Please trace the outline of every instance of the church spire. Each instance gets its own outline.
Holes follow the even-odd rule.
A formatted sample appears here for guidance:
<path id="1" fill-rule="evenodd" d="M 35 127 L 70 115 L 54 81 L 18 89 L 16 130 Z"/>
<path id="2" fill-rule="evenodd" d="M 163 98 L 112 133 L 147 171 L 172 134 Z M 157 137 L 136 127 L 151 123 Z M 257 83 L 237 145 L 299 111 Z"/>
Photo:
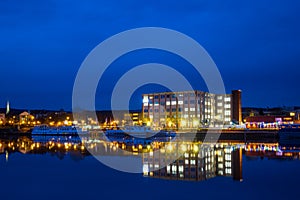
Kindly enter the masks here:
<path id="1" fill-rule="evenodd" d="M 10 106 L 9 101 L 7 101 L 6 110 L 6 116 L 10 111 Z"/>

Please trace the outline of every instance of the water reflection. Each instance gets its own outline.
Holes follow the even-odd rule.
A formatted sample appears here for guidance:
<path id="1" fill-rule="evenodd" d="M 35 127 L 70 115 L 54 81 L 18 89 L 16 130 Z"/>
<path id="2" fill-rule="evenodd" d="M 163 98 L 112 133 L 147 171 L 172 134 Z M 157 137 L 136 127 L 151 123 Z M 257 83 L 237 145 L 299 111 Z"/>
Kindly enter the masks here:
<path id="1" fill-rule="evenodd" d="M 92 136 L 81 139 L 74 136 L 57 137 L 49 136 L 36 136 L 34 137 L 26 137 L 0 138 L 0 154 L 4 154 L 6 161 L 9 161 L 9 156 L 14 153 L 31 154 L 45 154 L 55 156 L 61 159 L 68 155 L 74 160 L 82 160 L 92 154 L 88 153 L 91 152 L 95 155 L 106 156 L 120 156 L 120 150 L 123 156 L 135 156 L 141 159 L 144 177 L 148 177 L 175 180 L 201 181 L 220 176 L 233 178 L 233 180 L 243 181 L 243 158 L 250 159 L 265 159 L 300 160 L 300 143 L 282 141 L 274 142 L 261 141 L 251 142 L 223 141 L 215 145 L 204 144 L 200 141 L 194 142 L 184 142 L 180 141 L 169 143 L 158 141 L 153 141 L 149 143 L 133 144 L 120 141 L 108 142 L 97 136 Z"/>
<path id="2" fill-rule="evenodd" d="M 18 152 L 24 154 L 49 154 L 53 156 L 57 156 L 59 159 L 63 159 L 66 155 L 70 155 L 72 159 L 77 160 L 82 159 L 89 154 L 82 143 L 79 137 L 49 137 L 45 136 L 35 137 L 27 137 L 18 137 L 6 139 L 0 139 L 0 154 L 5 154 L 6 160 L 7 162 L 9 159 L 9 155 Z"/>
<path id="3" fill-rule="evenodd" d="M 171 155 L 166 152 L 161 152 L 155 158 L 152 153 L 151 155 L 143 158 L 143 162 L 144 176 L 147 176 L 161 178 L 176 180 L 186 180 L 197 181 L 206 180 L 213 177 L 218 176 L 224 176 L 233 177 L 234 180 L 242 180 L 242 147 L 239 145 L 224 144 L 210 145 L 203 145 L 200 143 L 189 143 L 185 144 L 173 145 L 177 147 L 174 152 L 184 150 L 183 156 L 182 156 L 174 162 L 160 169 L 159 169 L 161 165 L 165 165 L 165 162 L 169 161 Z"/>

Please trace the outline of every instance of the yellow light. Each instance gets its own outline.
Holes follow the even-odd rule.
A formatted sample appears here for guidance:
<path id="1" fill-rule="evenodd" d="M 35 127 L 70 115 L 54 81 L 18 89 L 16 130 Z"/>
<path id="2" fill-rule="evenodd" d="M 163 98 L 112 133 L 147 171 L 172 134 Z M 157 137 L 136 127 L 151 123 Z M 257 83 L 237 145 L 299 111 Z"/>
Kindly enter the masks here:
<path id="1" fill-rule="evenodd" d="M 186 126 L 186 120 L 181 120 L 181 124 L 182 126 Z"/>
<path id="2" fill-rule="evenodd" d="M 295 113 L 294 112 L 290 112 L 290 116 L 295 116 Z"/>
<path id="3" fill-rule="evenodd" d="M 167 145 L 167 150 L 169 151 L 173 151 L 173 146 L 170 144 Z"/>
<path id="4" fill-rule="evenodd" d="M 196 153 L 197 152 L 199 151 L 199 147 L 196 145 L 194 145 L 193 149 Z"/>
<path id="5" fill-rule="evenodd" d="M 181 149 L 183 152 L 187 151 L 187 146 L 184 144 L 181 145 Z"/>
<path id="6" fill-rule="evenodd" d="M 83 146 L 81 146 L 81 150 L 84 150 L 86 148 Z"/>
<path id="7" fill-rule="evenodd" d="M 193 123 L 194 127 L 198 126 L 199 125 L 199 121 L 198 120 L 194 120 Z"/>
<path id="8" fill-rule="evenodd" d="M 141 149 L 143 148 L 142 145 L 139 145 L 138 148 Z"/>

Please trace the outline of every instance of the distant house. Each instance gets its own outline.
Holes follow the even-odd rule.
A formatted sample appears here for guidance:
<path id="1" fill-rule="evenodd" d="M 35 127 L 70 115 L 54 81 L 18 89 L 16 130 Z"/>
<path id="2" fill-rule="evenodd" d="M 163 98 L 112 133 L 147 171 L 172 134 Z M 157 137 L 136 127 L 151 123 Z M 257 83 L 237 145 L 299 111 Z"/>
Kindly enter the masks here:
<path id="1" fill-rule="evenodd" d="M 4 113 L 0 113 L 0 125 L 2 125 L 6 123 L 6 118 Z"/>
<path id="2" fill-rule="evenodd" d="M 29 124 L 27 123 L 34 119 L 34 116 L 31 115 L 27 112 L 21 112 L 23 113 L 19 114 L 19 120 L 20 124 Z"/>
<path id="3" fill-rule="evenodd" d="M 250 117 L 246 117 L 245 119 L 246 127 L 249 128 L 278 128 L 279 125 L 284 124 L 292 124 L 294 120 L 294 116 L 252 116 Z"/>

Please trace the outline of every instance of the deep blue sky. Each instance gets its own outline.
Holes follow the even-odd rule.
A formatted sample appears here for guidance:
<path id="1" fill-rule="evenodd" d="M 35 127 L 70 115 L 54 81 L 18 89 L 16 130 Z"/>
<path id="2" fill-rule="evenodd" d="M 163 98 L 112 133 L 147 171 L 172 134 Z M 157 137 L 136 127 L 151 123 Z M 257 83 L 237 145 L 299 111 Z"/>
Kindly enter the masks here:
<path id="1" fill-rule="evenodd" d="M 23 108 L 70 109 L 73 84 L 77 71 L 87 54 L 99 43 L 112 35 L 128 29 L 149 26 L 165 27 L 185 33 L 199 42 L 208 52 L 214 60 L 222 75 L 228 93 L 233 89 L 243 89 L 243 106 L 268 106 L 299 105 L 300 95 L 297 84 L 300 73 L 300 28 L 299 24 L 300 14 L 300 2 L 296 0 L 285 1 L 279 0 L 260 0 L 242 1 L 238 0 L 218 1 L 187 0 L 183 1 L 166 0 L 162 1 L 103 1 L 95 0 L 87 2 L 76 0 L 69 1 L 53 0 L 36 1 L 32 0 L 1 0 L 0 5 L 0 64 L 1 68 L 0 89 L 0 107 L 4 107 L 6 100 L 10 100 L 12 107 Z M 153 59 L 163 63 L 171 64 L 175 63 L 171 56 L 162 56 L 157 51 Z M 116 62 L 115 67 L 132 66 L 137 63 L 131 63 L 129 58 L 124 58 L 124 62 Z M 147 62 L 147 56 L 142 53 L 136 55 L 140 64 L 143 59 Z M 108 87 L 102 94 L 109 94 L 111 83 L 107 83 Z M 106 102 L 105 105 L 97 105 L 98 108 L 107 108 Z M 106 97 L 98 95 L 96 99 Z"/>

